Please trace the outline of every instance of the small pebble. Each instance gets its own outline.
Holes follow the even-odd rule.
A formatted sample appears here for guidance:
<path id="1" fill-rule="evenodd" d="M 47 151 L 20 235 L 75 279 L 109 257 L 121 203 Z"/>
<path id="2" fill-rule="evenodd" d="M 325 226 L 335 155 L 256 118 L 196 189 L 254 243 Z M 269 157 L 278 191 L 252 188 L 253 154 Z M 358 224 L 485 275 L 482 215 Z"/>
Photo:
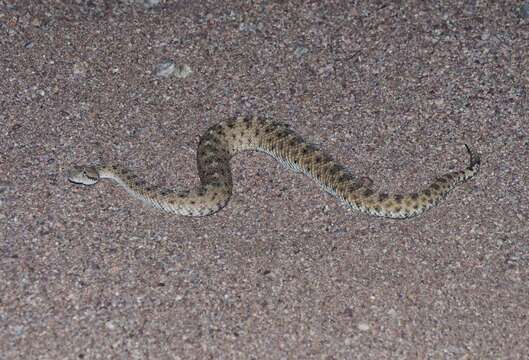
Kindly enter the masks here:
<path id="1" fill-rule="evenodd" d="M 155 71 L 155 75 L 158 77 L 163 77 L 167 78 L 168 77 L 175 71 L 176 67 L 175 63 L 171 60 L 166 60 L 160 64 L 156 66 Z"/>
<path id="2" fill-rule="evenodd" d="M 160 0 L 144 0 L 143 3 L 144 7 L 147 8 L 152 8 L 160 4 Z"/>
<path id="3" fill-rule="evenodd" d="M 357 326 L 357 328 L 361 331 L 368 331 L 370 328 L 369 324 L 365 323 L 359 323 Z"/>
<path id="4" fill-rule="evenodd" d="M 520 8 L 520 12 L 522 17 L 527 18 L 529 18 L 529 2 L 525 2 Z"/>
<path id="5" fill-rule="evenodd" d="M 239 27 L 239 31 L 244 32 L 256 32 L 257 27 L 255 24 L 251 23 L 240 23 Z"/>
<path id="6" fill-rule="evenodd" d="M 295 56 L 299 58 L 301 57 L 309 51 L 307 48 L 300 46 L 296 48 L 294 52 Z"/>
<path id="7" fill-rule="evenodd" d="M 181 78 L 185 78 L 189 76 L 192 72 L 191 68 L 187 65 L 179 65 L 181 66 L 177 66 L 175 74 L 176 77 Z"/>
<path id="8" fill-rule="evenodd" d="M 31 25 L 35 27 L 39 27 L 42 26 L 43 22 L 42 19 L 41 19 L 37 17 L 33 17 L 33 19 L 31 21 Z"/>

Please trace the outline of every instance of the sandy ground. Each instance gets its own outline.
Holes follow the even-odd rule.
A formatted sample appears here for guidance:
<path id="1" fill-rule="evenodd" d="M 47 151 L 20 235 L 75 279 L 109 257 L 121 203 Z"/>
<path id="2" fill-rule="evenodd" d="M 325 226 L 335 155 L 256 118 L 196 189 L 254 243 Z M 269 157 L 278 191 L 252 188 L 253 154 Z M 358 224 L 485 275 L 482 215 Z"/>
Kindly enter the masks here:
<path id="1" fill-rule="evenodd" d="M 359 2 L 335 1 L 300 3 L 285 1 L 230 2 L 152 1 L 152 7 L 130 1 L 0 1 L 0 358 L 5 359 L 349 359 L 521 359 L 529 354 L 529 116 L 529 7 L 518 1 L 459 1 Z M 285 121 L 309 140 L 319 144 L 359 175 L 369 176 L 380 190 L 413 191 L 437 175 L 466 165 L 465 142 L 483 154 L 482 174 L 455 190 L 441 205 L 417 219 L 405 221 L 379 219 L 348 211 L 306 177 L 291 173 L 263 154 L 244 153 L 232 160 L 235 185 L 234 198 L 222 212 L 206 218 L 174 217 L 140 205 L 108 182 L 89 189 L 67 183 L 64 173 L 72 164 L 108 161 L 121 162 L 156 184 L 190 186 L 196 183 L 195 151 L 198 138 L 207 127 L 236 114 L 256 114 Z M 172 60 L 178 69 L 169 77 L 157 76 L 157 65 Z M 186 77 L 177 76 L 186 65 L 193 71 Z"/>

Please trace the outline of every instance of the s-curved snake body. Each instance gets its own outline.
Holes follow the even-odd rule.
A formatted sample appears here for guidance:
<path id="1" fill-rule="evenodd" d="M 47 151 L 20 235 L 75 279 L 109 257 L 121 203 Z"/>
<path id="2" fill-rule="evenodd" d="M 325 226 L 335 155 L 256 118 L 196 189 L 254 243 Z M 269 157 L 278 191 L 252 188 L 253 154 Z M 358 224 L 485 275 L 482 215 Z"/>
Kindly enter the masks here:
<path id="1" fill-rule="evenodd" d="M 71 182 L 87 185 L 93 185 L 101 179 L 112 179 L 120 185 L 131 195 L 147 204 L 164 211 L 185 216 L 204 216 L 212 214 L 226 206 L 232 194 L 233 187 L 230 160 L 236 153 L 247 150 L 261 151 L 270 155 L 294 171 L 303 173 L 317 181 L 323 189 L 344 202 L 349 208 L 374 216 L 401 219 L 414 217 L 437 205 L 455 187 L 475 176 L 479 172 L 480 157 L 467 147 L 470 157 L 469 165 L 462 170 L 447 173 L 437 178 L 422 190 L 406 194 L 388 194 L 374 191 L 367 182 L 355 177 L 345 168 L 320 149 L 306 142 L 285 124 L 254 117 L 240 117 L 216 124 L 208 129 L 200 140 L 197 152 L 197 163 L 200 185 L 190 190 L 169 190 L 147 185 L 134 174 L 120 166 L 114 165 L 86 166 L 76 166 L 69 171 L 68 178 Z"/>

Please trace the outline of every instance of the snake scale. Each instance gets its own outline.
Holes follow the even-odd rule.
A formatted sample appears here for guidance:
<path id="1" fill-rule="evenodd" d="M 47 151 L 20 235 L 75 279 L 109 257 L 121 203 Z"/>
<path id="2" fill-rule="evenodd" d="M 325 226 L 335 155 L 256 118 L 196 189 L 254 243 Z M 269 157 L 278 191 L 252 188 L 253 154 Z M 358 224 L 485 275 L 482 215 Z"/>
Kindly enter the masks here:
<path id="1" fill-rule="evenodd" d="M 421 214 L 438 204 L 455 187 L 475 176 L 479 172 L 480 157 L 465 145 L 470 156 L 469 165 L 462 170 L 447 173 L 437 178 L 422 190 L 402 195 L 377 192 L 372 189 L 370 183 L 352 175 L 350 171 L 335 161 L 319 148 L 306 142 L 285 124 L 256 117 L 238 117 L 217 124 L 209 128 L 201 138 L 197 149 L 197 166 L 201 184 L 192 190 L 170 190 L 148 185 L 131 172 L 119 165 L 76 166 L 69 170 L 68 178 L 71 182 L 86 185 L 93 185 L 101 179 L 112 179 L 120 185 L 131 195 L 149 205 L 164 211 L 185 216 L 204 216 L 212 214 L 226 206 L 232 194 L 233 186 L 230 158 L 239 152 L 247 150 L 261 151 L 270 155 L 292 170 L 306 174 L 320 184 L 323 189 L 342 201 L 350 208 L 370 215 L 398 219 L 410 218 Z"/>

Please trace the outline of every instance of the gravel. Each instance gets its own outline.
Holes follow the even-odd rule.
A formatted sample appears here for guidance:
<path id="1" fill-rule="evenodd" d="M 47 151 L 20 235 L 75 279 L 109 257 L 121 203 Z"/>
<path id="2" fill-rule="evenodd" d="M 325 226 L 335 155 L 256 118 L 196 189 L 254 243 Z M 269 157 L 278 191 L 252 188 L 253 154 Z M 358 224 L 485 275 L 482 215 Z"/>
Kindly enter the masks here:
<path id="1" fill-rule="evenodd" d="M 528 98 L 529 72 L 529 21 L 523 10 L 528 4 L 510 0 L 497 4 L 455 1 L 427 2 L 351 2 L 239 1 L 0 1 L 0 352 L 2 359 L 195 359 L 214 358 L 274 359 L 415 358 L 446 359 L 523 359 L 529 352 L 529 163 Z M 210 125 L 236 114 L 256 114 L 288 122 L 299 133 L 319 144 L 359 176 L 368 176 L 379 190 L 412 191 L 437 175 L 466 165 L 465 143 L 480 152 L 484 161 L 480 176 L 451 193 L 445 202 L 421 217 L 407 222 L 377 219 L 348 211 L 304 176 L 287 171 L 263 154 L 244 153 L 232 160 L 235 188 L 232 200 L 222 212 L 206 218 L 182 218 L 156 212 L 130 199 L 123 191 L 107 183 L 89 189 L 66 182 L 65 171 L 74 163 L 121 162 L 149 181 L 165 186 L 192 186 L 196 181 L 195 151 L 199 137 Z M 162 78 L 154 68 L 170 58 L 174 74 Z"/>

